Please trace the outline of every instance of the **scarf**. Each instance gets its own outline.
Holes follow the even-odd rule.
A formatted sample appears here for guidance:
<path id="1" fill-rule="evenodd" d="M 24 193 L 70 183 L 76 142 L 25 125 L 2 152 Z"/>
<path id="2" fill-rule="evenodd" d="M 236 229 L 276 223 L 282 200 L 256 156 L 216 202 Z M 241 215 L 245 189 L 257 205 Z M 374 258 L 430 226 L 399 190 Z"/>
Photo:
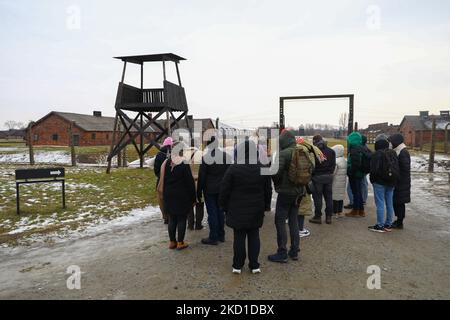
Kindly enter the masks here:
<path id="1" fill-rule="evenodd" d="M 296 142 L 297 142 L 297 144 L 301 145 L 307 148 L 308 150 L 309 151 L 313 153 L 317 160 L 321 163 L 325 161 L 326 159 L 326 158 L 322 151 L 317 147 L 302 138 L 298 138 Z"/>
<path id="2" fill-rule="evenodd" d="M 400 154 L 402 150 L 406 148 L 406 145 L 403 143 L 402 143 L 395 148 L 394 149 L 394 150 L 397 154 L 398 157 L 399 155 Z"/>

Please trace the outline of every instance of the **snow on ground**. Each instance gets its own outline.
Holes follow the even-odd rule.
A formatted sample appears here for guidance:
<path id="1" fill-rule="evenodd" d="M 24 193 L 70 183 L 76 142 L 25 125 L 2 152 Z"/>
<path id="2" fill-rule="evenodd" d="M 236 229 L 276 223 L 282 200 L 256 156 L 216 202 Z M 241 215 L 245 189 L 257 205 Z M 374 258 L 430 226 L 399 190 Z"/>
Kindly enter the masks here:
<path id="1" fill-rule="evenodd" d="M 23 149 L 15 147 L 0 147 L 0 152 L 14 152 L 23 150 Z"/>
<path id="2" fill-rule="evenodd" d="M 75 230 L 69 230 L 69 228 L 64 228 L 59 231 L 44 235 L 33 235 L 23 240 L 33 243 L 39 243 L 43 241 L 63 242 L 65 241 L 94 236 L 106 232 L 118 230 L 138 224 L 146 222 L 161 216 L 159 208 L 153 206 L 149 206 L 142 209 L 135 209 L 122 216 L 112 219 L 108 219 L 103 217 L 94 219 Z M 7 233 L 11 235 L 24 232 L 33 229 L 42 229 L 51 225 L 60 224 L 67 224 L 71 222 L 82 221 L 87 218 L 93 218 L 90 211 L 77 214 L 75 219 L 74 217 L 63 220 L 56 220 L 57 214 L 53 214 L 50 218 L 42 219 L 39 216 L 32 221 L 27 217 L 22 218 L 19 222 L 14 225 L 15 229 Z M 8 244 L 3 244 L 2 247 L 8 247 Z"/>
<path id="3" fill-rule="evenodd" d="M 147 167 L 151 167 L 149 168 L 153 169 L 155 160 L 155 157 L 151 157 L 153 158 L 145 158 L 144 161 L 144 166 Z M 138 160 L 131 162 L 127 165 L 130 167 L 136 168 L 140 166 L 140 161 L 138 158 Z"/>
<path id="4" fill-rule="evenodd" d="M 44 152 L 36 152 L 34 156 L 36 163 L 45 163 L 66 164 L 71 164 L 71 157 L 68 153 L 61 151 L 46 151 Z M 11 154 L 0 154 L 0 163 L 29 163 L 29 155 L 26 153 L 15 153 Z"/>
<path id="5" fill-rule="evenodd" d="M 416 172 L 428 172 L 429 155 L 423 154 L 419 154 L 417 155 L 411 155 L 411 171 Z M 435 161 L 434 172 L 450 172 L 450 156 L 446 155 L 436 154 L 435 157 Z"/>

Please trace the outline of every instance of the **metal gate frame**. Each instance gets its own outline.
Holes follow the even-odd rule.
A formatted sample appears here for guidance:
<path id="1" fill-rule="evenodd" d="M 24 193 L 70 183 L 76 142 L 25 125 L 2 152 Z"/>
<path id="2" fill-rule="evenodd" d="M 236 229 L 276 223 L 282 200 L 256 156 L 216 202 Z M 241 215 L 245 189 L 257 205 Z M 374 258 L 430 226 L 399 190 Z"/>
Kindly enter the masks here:
<path id="1" fill-rule="evenodd" d="M 284 105 L 284 101 L 289 100 L 303 100 L 326 99 L 334 99 L 349 98 L 349 106 L 348 129 L 348 134 L 353 133 L 354 123 L 354 94 L 342 94 L 340 95 L 323 95 L 301 96 L 292 96 L 280 97 L 280 130 L 284 130 L 285 126 Z"/>

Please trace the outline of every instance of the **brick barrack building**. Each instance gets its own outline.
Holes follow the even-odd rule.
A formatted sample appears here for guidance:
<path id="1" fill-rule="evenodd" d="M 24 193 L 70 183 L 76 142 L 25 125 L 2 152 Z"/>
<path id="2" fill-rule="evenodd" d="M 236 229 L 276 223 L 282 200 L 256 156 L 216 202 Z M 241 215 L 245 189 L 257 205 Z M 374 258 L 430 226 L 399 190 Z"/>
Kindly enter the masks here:
<path id="1" fill-rule="evenodd" d="M 34 124 L 32 128 L 32 137 L 34 145 L 68 146 L 70 144 L 69 135 L 70 124 L 72 123 L 72 130 L 74 146 L 87 146 L 110 145 L 112 141 L 114 123 L 115 117 L 110 117 L 102 116 L 101 112 L 95 111 L 90 115 L 62 112 L 52 111 Z M 160 131 L 158 128 L 152 127 L 146 129 L 145 139 L 146 143 L 155 138 Z M 195 119 L 202 122 L 202 131 L 209 129 L 214 129 L 214 125 L 211 119 Z M 194 128 L 194 119 L 189 116 L 190 127 Z M 185 122 L 180 122 L 180 127 L 185 127 Z M 159 125 L 164 126 L 164 121 L 161 121 Z M 139 135 L 136 139 L 136 143 L 139 143 Z M 130 132 L 137 132 L 134 128 Z"/>
<path id="2" fill-rule="evenodd" d="M 430 116 L 428 111 L 423 111 L 418 115 L 408 115 L 404 117 L 399 128 L 399 132 L 405 137 L 405 144 L 411 147 L 419 147 L 424 144 L 431 142 L 432 124 L 434 118 L 436 121 L 436 142 L 443 142 L 445 139 L 445 129 L 450 121 L 450 112 L 446 110 L 440 112 L 439 116 Z"/>

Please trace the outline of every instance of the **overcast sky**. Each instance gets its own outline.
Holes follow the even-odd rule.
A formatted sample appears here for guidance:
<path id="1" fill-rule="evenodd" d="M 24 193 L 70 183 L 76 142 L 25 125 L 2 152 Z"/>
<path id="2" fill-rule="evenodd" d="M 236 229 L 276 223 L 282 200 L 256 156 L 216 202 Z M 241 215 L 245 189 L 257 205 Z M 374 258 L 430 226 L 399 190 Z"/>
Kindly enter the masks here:
<path id="1" fill-rule="evenodd" d="M 69 1 L 0 0 L 0 128 L 8 120 L 23 121 L 36 120 L 53 110 L 84 113 L 100 110 L 106 115 L 114 115 L 114 100 L 123 65 L 112 56 L 172 52 L 187 58 L 180 66 L 182 81 L 186 90 L 190 111 L 196 117 L 219 117 L 226 123 L 247 127 L 270 124 L 278 119 L 279 96 L 355 93 L 355 118 L 363 127 L 370 123 L 389 121 L 398 124 L 404 114 L 415 114 L 422 110 L 434 112 L 450 109 L 450 0 L 331 1 L 228 1 L 150 1 L 73 0 Z M 338 124 L 339 114 L 347 110 L 346 100 L 324 102 L 297 102 L 288 104 L 286 123 L 295 126 L 301 123 L 321 123 Z M 161 65 L 146 67 L 146 87 L 161 87 Z M 137 81 L 138 67 L 130 68 L 127 79 L 132 83 Z"/>

